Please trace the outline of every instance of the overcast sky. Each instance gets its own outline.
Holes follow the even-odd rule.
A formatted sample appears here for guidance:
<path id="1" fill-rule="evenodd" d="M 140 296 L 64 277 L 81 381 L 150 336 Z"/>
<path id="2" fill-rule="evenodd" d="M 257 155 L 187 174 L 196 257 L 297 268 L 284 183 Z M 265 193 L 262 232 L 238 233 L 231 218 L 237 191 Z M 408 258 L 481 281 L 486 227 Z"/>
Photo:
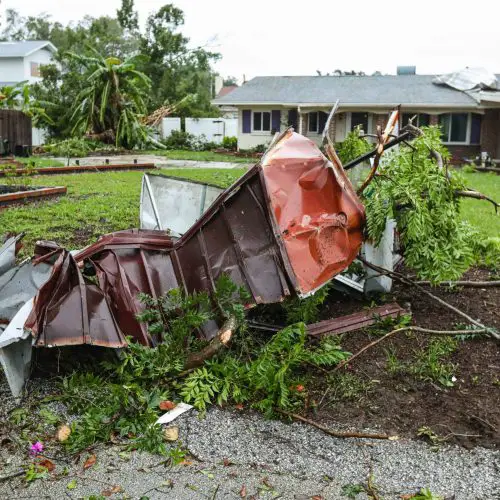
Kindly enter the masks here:
<path id="1" fill-rule="evenodd" d="M 443 73 L 469 66 L 481 66 L 500 73 L 500 2 L 496 0 L 476 0 L 472 3 L 461 0 L 421 0 L 417 2 L 361 0 L 245 0 L 176 0 L 172 2 L 184 11 L 186 22 L 183 32 L 191 39 L 193 45 L 208 44 L 224 56 L 215 68 L 224 76 L 235 75 L 240 81 L 245 74 L 247 79 L 259 75 L 315 75 L 317 70 L 331 72 L 338 68 L 345 70 L 361 70 L 369 74 L 376 70 L 394 74 L 397 65 L 416 65 L 418 74 Z M 63 23 L 82 18 L 86 13 L 93 16 L 106 15 L 114 16 L 121 0 L 87 0 L 77 2 L 73 0 L 1 0 L 1 9 L 14 8 L 24 15 L 37 15 L 42 9 Z M 136 0 L 136 5 L 142 23 L 150 13 L 168 2 L 160 0 Z"/>

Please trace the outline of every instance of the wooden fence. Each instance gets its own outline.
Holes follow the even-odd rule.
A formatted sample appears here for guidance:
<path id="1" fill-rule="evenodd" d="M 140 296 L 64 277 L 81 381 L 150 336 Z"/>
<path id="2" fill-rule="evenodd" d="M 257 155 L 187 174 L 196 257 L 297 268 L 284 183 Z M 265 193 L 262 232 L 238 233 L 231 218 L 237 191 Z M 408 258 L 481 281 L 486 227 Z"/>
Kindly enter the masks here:
<path id="1" fill-rule="evenodd" d="M 8 141 L 8 152 L 15 153 L 16 151 L 16 147 L 23 146 L 32 147 L 32 127 L 31 118 L 20 111 L 16 110 L 0 110 L 0 141 Z M 0 151 L 5 152 L 5 147 L 0 146 Z"/>

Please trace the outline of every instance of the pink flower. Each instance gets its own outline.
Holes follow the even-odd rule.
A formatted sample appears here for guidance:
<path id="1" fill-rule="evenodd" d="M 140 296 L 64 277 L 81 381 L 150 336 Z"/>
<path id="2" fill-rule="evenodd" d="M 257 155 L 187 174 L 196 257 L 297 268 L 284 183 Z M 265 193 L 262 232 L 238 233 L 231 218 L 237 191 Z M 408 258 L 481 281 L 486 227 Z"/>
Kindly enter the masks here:
<path id="1" fill-rule="evenodd" d="M 38 441 L 36 442 L 30 446 L 30 454 L 33 455 L 37 455 L 43 451 L 44 447 L 42 443 Z"/>

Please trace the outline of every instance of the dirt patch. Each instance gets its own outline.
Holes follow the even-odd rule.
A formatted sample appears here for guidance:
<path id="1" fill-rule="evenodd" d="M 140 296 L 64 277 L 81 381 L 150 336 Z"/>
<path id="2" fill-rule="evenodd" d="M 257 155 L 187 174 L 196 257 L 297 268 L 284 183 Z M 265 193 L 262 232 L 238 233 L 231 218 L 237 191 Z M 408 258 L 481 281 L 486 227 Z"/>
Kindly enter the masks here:
<path id="1" fill-rule="evenodd" d="M 315 417 L 326 422 L 342 423 L 360 429 L 364 427 L 378 428 L 402 436 L 415 437 L 421 427 L 428 427 L 439 437 L 466 447 L 479 445 L 492 448 L 500 448 L 500 344 L 485 338 L 458 340 L 456 350 L 446 358 L 445 362 L 454 365 L 453 373 L 456 380 L 453 387 L 446 387 L 436 381 L 422 380 L 407 371 L 396 373 L 388 371 L 390 352 L 405 366 L 410 368 L 420 353 L 427 349 L 432 338 L 424 334 L 403 333 L 379 344 L 358 358 L 344 373 L 348 373 L 352 384 L 362 386 L 353 389 L 355 397 L 331 401 L 326 378 L 311 391 L 311 399 L 322 402 Z M 403 306 L 410 307 L 415 325 L 434 329 L 451 329 L 464 328 L 465 321 L 414 288 L 397 284 L 392 295 L 385 300 L 396 300 Z M 433 293 L 489 326 L 500 328 L 500 288 L 479 288 L 448 289 L 434 288 Z M 354 301 L 346 296 L 333 292 L 329 297 L 321 319 L 348 314 L 368 303 Z M 342 347 L 354 353 L 377 337 L 366 330 L 344 335 Z M 490 272 L 480 269 L 473 269 L 463 279 L 480 280 L 491 279 Z"/>

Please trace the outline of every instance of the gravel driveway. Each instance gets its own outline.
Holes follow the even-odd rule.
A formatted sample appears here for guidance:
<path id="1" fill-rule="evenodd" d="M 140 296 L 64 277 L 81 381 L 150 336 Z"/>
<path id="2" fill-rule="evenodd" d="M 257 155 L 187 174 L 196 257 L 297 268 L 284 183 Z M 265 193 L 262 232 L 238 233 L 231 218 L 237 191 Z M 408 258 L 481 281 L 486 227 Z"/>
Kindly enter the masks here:
<path id="1" fill-rule="evenodd" d="M 92 495 L 109 494 L 114 498 L 150 498 L 201 499 L 242 498 L 245 492 L 248 498 L 333 499 L 345 499 L 347 491 L 357 485 L 366 485 L 369 476 L 381 499 L 397 499 L 426 487 L 434 493 L 458 500 L 489 499 L 500 498 L 500 452 L 481 448 L 471 450 L 444 446 L 435 452 L 425 443 L 411 440 L 383 441 L 334 438 L 306 425 L 265 420 L 259 415 L 212 408 L 202 420 L 192 411 L 179 417 L 174 423 L 179 426 L 182 446 L 188 448 L 194 457 L 185 464 L 171 468 L 165 465 L 161 457 L 136 452 L 125 455 L 118 446 L 101 447 L 95 451 L 97 462 L 93 467 L 83 471 L 84 456 L 76 463 L 56 461 L 56 472 L 68 466 L 68 475 L 59 479 L 38 480 L 27 486 L 21 477 L 0 483 L 0 498 L 87 498 Z M 2 475 L 14 472 L 20 464 L 26 463 L 27 457 L 7 456 L 1 453 Z M 365 492 L 354 498 L 368 498 Z"/>

